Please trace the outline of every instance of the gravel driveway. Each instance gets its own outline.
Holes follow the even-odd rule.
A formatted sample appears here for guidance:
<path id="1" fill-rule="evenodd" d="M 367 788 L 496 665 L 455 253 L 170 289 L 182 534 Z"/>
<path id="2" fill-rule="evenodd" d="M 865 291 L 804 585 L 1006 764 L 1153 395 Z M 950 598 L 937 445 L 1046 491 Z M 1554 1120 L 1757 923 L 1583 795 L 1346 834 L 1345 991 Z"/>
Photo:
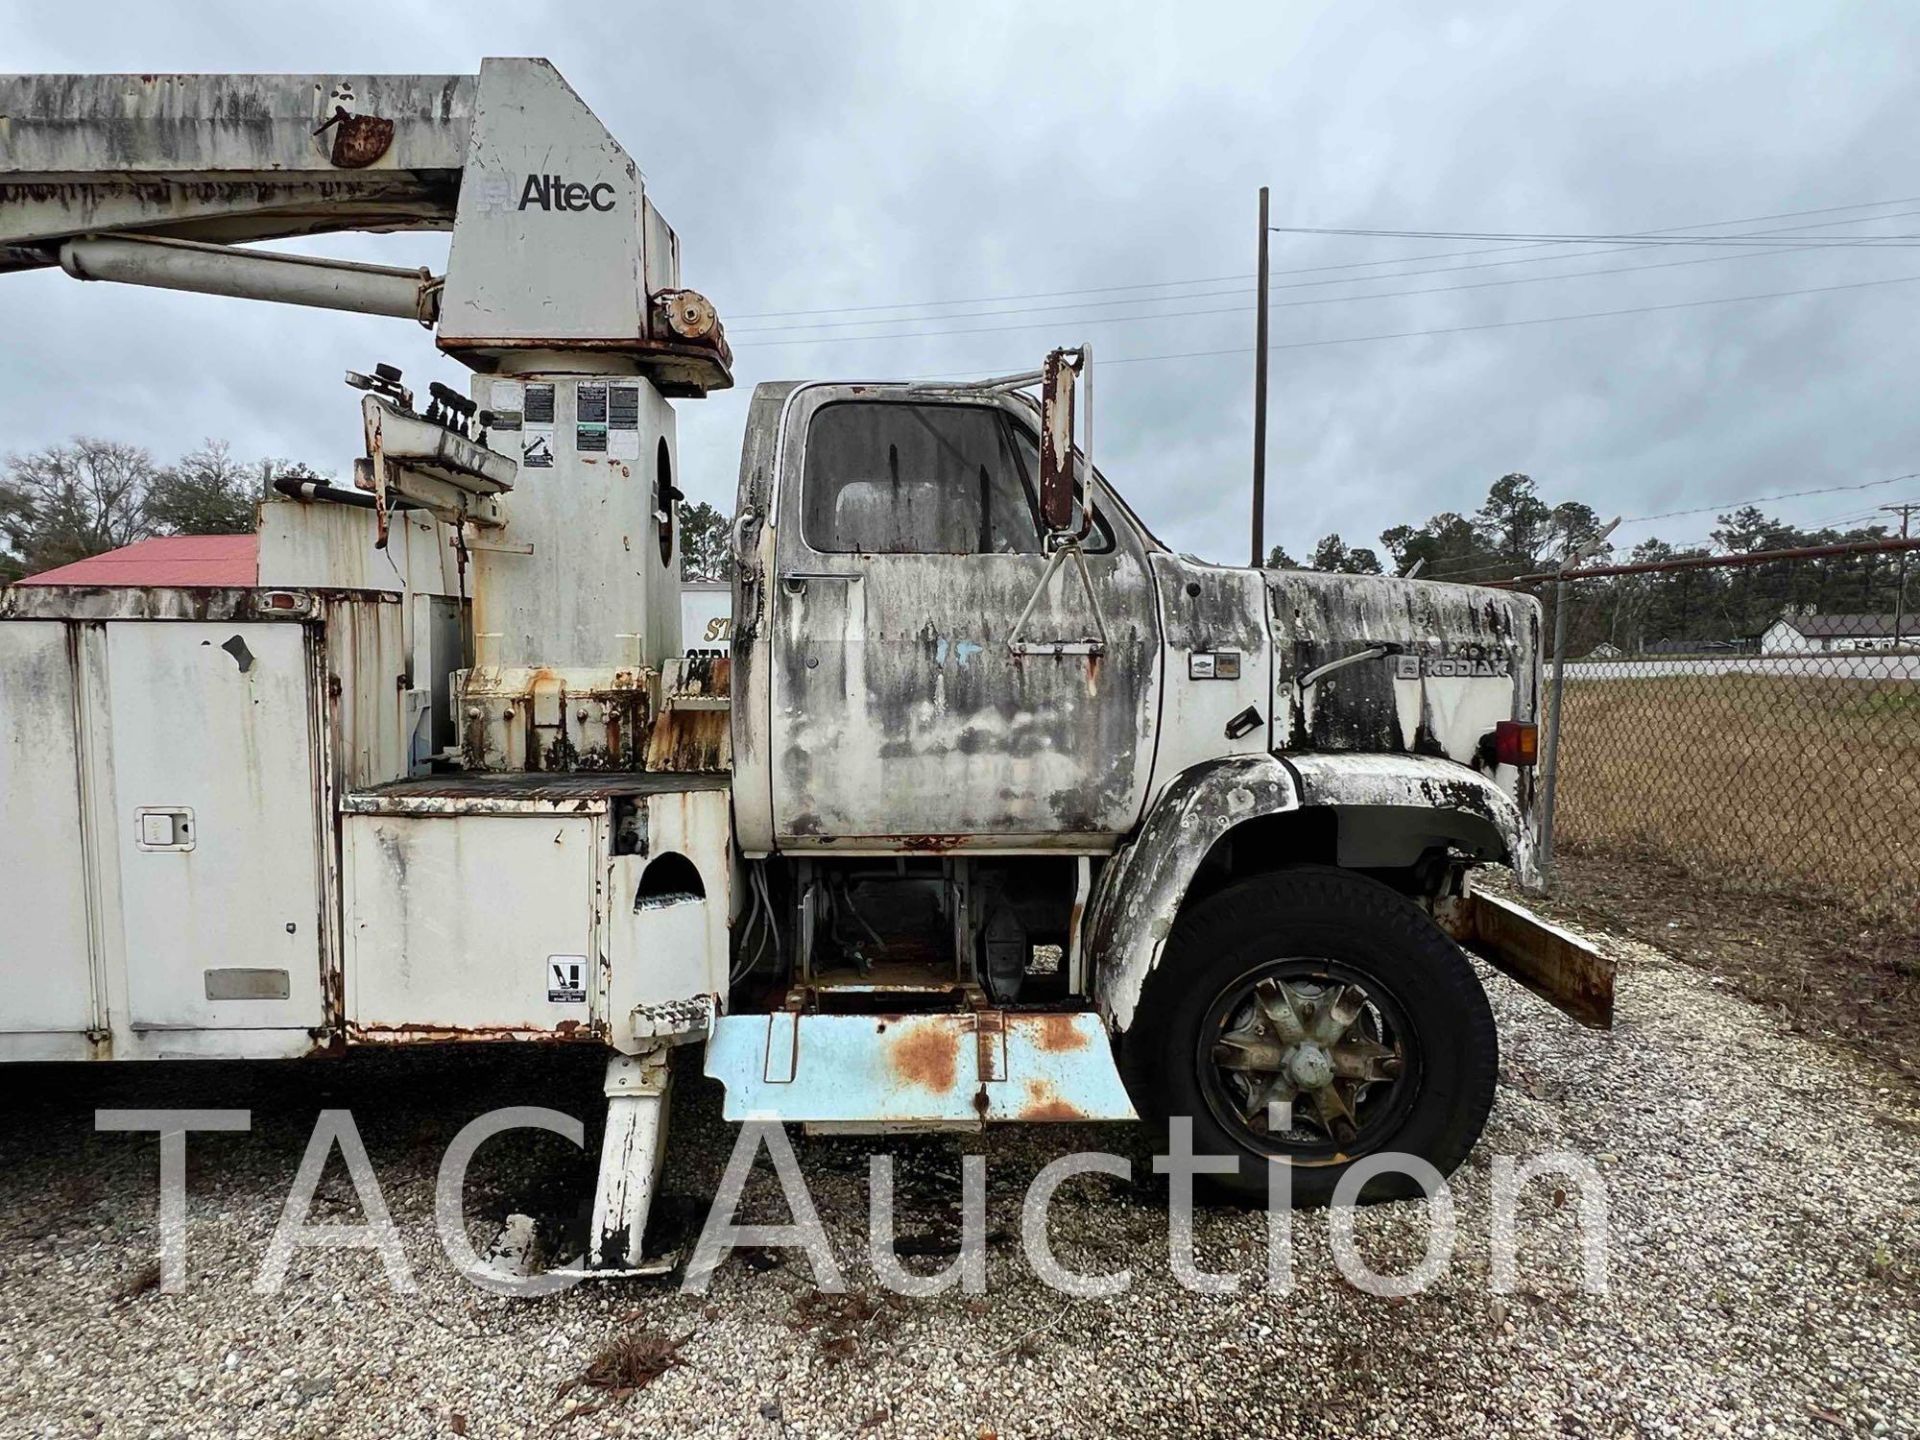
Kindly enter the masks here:
<path id="1" fill-rule="evenodd" d="M 1920 1434 L 1920 1091 L 1832 1043 L 1788 1034 L 1766 1013 L 1652 950 L 1621 944 L 1621 1026 L 1609 1037 L 1583 1032 L 1504 980 L 1489 979 L 1505 1042 L 1501 1087 L 1486 1138 L 1454 1183 L 1460 1225 L 1451 1269 L 1427 1292 L 1396 1302 L 1355 1291 L 1331 1264 L 1325 1212 L 1295 1217 L 1293 1292 L 1264 1291 L 1265 1217 L 1231 1210 L 1201 1213 L 1201 1264 L 1249 1272 L 1241 1295 L 1195 1296 L 1172 1280 L 1144 1135 L 1132 1127 L 1036 1127 L 965 1139 L 795 1141 L 853 1293 L 821 1298 L 794 1253 L 737 1254 L 699 1297 L 660 1281 L 597 1282 L 535 1302 L 483 1295 L 451 1274 L 430 1228 L 440 1148 L 466 1120 L 497 1104 L 552 1104 L 596 1125 L 598 1058 L 527 1051 L 353 1059 L 302 1066 L 10 1071 L 16 1103 L 0 1132 L 0 1428 L 6 1435 L 1023 1435 L 1181 1432 L 1212 1435 L 1701 1434 Z M 249 1288 L 320 1106 L 351 1107 L 406 1245 L 419 1291 L 391 1293 L 372 1254 L 305 1249 L 277 1298 Z M 879 1290 L 866 1263 L 866 1156 L 883 1144 L 900 1157 L 899 1233 L 938 1251 L 964 1148 L 989 1155 L 990 1286 L 985 1296 L 899 1301 Z M 1490 1157 L 1583 1151 L 1605 1172 L 1611 1217 L 1609 1293 L 1582 1292 L 1575 1240 L 1577 1205 L 1542 1180 L 1525 1192 L 1519 1290 L 1499 1298 L 1487 1288 Z M 190 1137 L 191 1284 L 178 1296 L 154 1290 L 156 1147 L 153 1137 L 92 1133 L 96 1105 L 251 1107 L 251 1133 Z M 558 1220 L 590 1186 L 591 1162 L 558 1138 L 521 1133 L 483 1149 L 469 1180 L 474 1235 L 484 1240 L 512 1210 Z M 1133 1269 L 1130 1294 L 1068 1303 L 1030 1274 L 1017 1239 L 1018 1201 L 1039 1166 L 1074 1149 L 1107 1149 L 1133 1159 L 1135 1183 L 1087 1176 L 1056 1197 L 1053 1231 L 1062 1261 L 1086 1270 Z M 694 1077 L 679 1086 L 666 1187 L 689 1215 L 714 1184 L 731 1140 L 712 1087 Z M 1361 1212 L 1360 1246 L 1381 1271 L 1410 1266 L 1425 1243 L 1425 1206 L 1394 1205 Z M 624 1399 L 571 1382 L 621 1336 L 666 1369 Z M 315 1221 L 350 1224 L 360 1215 L 337 1159 L 321 1189 Z M 765 1173 L 750 1188 L 747 1218 L 785 1218 Z"/>

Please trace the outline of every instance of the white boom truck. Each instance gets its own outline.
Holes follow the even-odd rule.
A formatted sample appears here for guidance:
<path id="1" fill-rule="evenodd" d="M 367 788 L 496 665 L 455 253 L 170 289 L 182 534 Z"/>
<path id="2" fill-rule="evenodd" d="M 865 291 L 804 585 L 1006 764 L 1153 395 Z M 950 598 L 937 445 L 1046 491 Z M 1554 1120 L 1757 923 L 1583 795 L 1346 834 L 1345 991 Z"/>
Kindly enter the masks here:
<path id="1" fill-rule="evenodd" d="M 1192 1115 L 1198 1148 L 1241 1160 L 1226 1188 L 1263 1195 L 1268 1157 L 1291 1159 L 1297 1197 L 1323 1201 L 1352 1160 L 1400 1149 L 1449 1171 L 1476 1141 L 1496 1084 L 1496 1031 L 1466 945 L 1590 1024 L 1610 1022 L 1613 974 L 1590 949 L 1466 883 L 1475 865 L 1504 864 L 1530 885 L 1540 615 L 1533 600 L 1472 586 L 1210 566 L 1166 550 L 1091 465 L 1091 356 L 1056 350 L 1042 371 L 971 384 L 781 382 L 754 394 L 739 474 L 732 657 L 681 652 L 674 400 L 730 385 L 730 354 L 711 304 L 681 286 L 679 249 L 627 153 L 545 61 L 486 60 L 477 76 L 34 76 L 0 79 L 0 266 L 390 315 L 422 323 L 474 374 L 469 397 L 436 386 L 424 404 L 388 366 L 355 376 L 367 440 L 351 486 L 289 480 L 260 507 L 258 584 L 242 587 L 13 586 L 0 594 L 0 1060 L 318 1057 L 344 1048 L 466 1042 L 594 1044 L 611 1051 L 591 1263 L 635 1266 L 661 1157 L 671 1047 L 700 1043 L 727 1110 L 850 1131 Z M 245 242 L 349 230 L 450 230 L 445 276 L 252 249 Z"/>

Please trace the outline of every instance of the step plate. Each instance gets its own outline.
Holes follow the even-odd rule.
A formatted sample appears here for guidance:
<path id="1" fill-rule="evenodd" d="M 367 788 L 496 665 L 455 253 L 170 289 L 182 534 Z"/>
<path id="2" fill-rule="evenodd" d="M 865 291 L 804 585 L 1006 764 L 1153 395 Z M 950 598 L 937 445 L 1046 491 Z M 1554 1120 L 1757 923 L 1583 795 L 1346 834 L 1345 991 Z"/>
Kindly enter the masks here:
<path id="1" fill-rule="evenodd" d="M 705 1073 L 727 1087 L 723 1115 L 730 1122 L 762 1117 L 817 1124 L 978 1126 L 987 1122 L 1133 1120 L 1138 1118 L 1118 1074 L 1104 1025 L 1093 1013 L 987 1013 L 908 1015 L 763 1014 L 726 1016 L 716 1022 L 706 1052 Z"/>

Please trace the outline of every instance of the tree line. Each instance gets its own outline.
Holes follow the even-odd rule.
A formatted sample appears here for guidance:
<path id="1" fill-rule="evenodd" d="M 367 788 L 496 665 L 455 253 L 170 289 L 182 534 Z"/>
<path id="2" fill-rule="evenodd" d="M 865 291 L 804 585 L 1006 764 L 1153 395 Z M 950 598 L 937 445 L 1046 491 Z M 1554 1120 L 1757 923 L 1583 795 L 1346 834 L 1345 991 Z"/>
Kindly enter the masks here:
<path id="1" fill-rule="evenodd" d="M 0 582 L 158 535 L 246 532 L 254 527 L 254 506 L 277 476 L 315 476 L 315 472 L 285 459 L 238 460 L 227 441 L 210 439 L 170 464 L 160 464 L 144 446 L 80 436 L 66 444 L 6 457 L 0 475 Z M 1573 588 L 1569 612 L 1570 654 L 1584 654 L 1604 642 L 1632 654 L 1663 640 L 1694 645 L 1750 641 L 1782 614 L 1879 614 L 1892 611 L 1903 571 L 1897 555 L 1879 554 L 1777 562 L 1742 568 L 1693 570 L 1582 581 Z M 1337 531 L 1322 537 L 1302 564 L 1276 544 L 1267 557 L 1268 566 L 1352 574 L 1417 573 L 1427 579 L 1476 583 L 1550 570 L 1572 549 L 1592 542 L 1603 522 L 1594 508 L 1579 500 L 1548 502 L 1531 476 L 1516 471 L 1497 478 L 1474 513 L 1440 512 L 1418 526 L 1400 523 L 1380 533 L 1379 548 L 1348 545 Z M 1652 536 L 1623 553 L 1601 541 L 1588 564 L 1750 553 L 1888 537 L 1886 524 L 1801 529 L 1749 505 L 1719 515 L 1708 544 L 1676 545 Z M 731 578 L 730 517 L 709 503 L 681 501 L 679 512 L 682 576 L 693 581 Z"/>
<path id="2" fill-rule="evenodd" d="M 236 459 L 228 442 L 211 439 L 171 463 L 160 463 L 145 446 L 82 436 L 39 451 L 8 454 L 0 469 L 0 583 L 11 581 L 158 535 L 248 533 L 254 528 L 254 504 L 275 474 L 310 476 L 312 472 L 290 462 L 268 459 L 249 462 Z"/>
<path id="3" fill-rule="evenodd" d="M 1686 648 L 1750 643 L 1783 614 L 1874 615 L 1892 612 L 1902 580 L 1920 569 L 1920 562 L 1885 553 L 1777 561 L 1742 567 L 1710 568 L 1586 580 L 1569 587 L 1569 654 L 1582 655 L 1605 643 L 1632 654 L 1663 642 Z M 1481 583 L 1551 570 L 1575 549 L 1591 543 L 1605 522 L 1592 507 L 1576 499 L 1549 503 L 1532 477 L 1516 471 L 1493 481 L 1484 504 L 1472 515 L 1443 511 L 1419 526 L 1395 525 L 1379 535 L 1385 557 L 1368 547 L 1348 547 L 1337 532 L 1321 539 L 1303 566 L 1276 545 L 1267 558 L 1269 566 L 1367 574 L 1417 572 L 1426 579 Z M 1623 551 L 1606 541 L 1593 545 L 1588 566 L 1732 555 L 1886 539 L 1896 532 L 1884 524 L 1800 528 L 1748 504 L 1719 515 L 1706 543 L 1676 544 L 1652 536 Z M 1551 607 L 1552 588 L 1538 591 Z M 1913 587 L 1909 585 L 1907 611 L 1913 612 Z"/>
<path id="4" fill-rule="evenodd" d="M 247 461 L 236 457 L 228 440 L 210 439 L 170 463 L 161 463 L 146 446 L 79 435 L 66 443 L 31 452 L 8 454 L 0 464 L 0 584 L 157 536 L 250 533 L 255 527 L 255 504 L 270 493 L 275 478 L 326 479 L 324 473 L 294 461 L 270 457 Z M 690 579 L 722 579 L 730 576 L 729 520 L 710 504 L 682 502 L 679 507 L 684 574 Z"/>

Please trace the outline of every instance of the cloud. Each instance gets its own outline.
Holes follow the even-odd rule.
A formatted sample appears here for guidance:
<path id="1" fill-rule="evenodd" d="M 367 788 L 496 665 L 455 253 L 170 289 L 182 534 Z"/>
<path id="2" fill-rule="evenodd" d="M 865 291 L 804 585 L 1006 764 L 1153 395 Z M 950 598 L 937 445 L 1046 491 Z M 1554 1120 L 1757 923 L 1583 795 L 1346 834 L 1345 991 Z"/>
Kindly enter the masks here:
<path id="1" fill-rule="evenodd" d="M 656 202 L 681 234 L 686 282 L 714 297 L 724 317 L 1120 286 L 1251 274 L 1256 186 L 1271 184 L 1278 224 L 1611 233 L 1898 198 L 1919 104 L 1906 72 L 1917 20 L 1903 9 L 1634 4 L 1245 6 L 1237 9 L 879 5 L 731 8 L 388 5 L 378 26 L 343 26 L 325 9 L 257 4 L 196 7 L 191 25 L 146 5 L 0 5 L 12 69 L 474 71 L 481 54 L 548 54 L 639 160 Z M 1279 286 L 1343 277 L 1343 284 L 1275 290 L 1274 344 L 1272 376 L 1269 533 L 1298 555 L 1329 529 L 1365 544 L 1389 524 L 1477 506 L 1492 478 L 1515 468 L 1535 474 L 1547 495 L 1631 515 L 1920 470 L 1904 381 L 1920 357 L 1920 284 L 1410 339 L 1326 342 L 1920 274 L 1920 249 L 1739 257 L 1578 279 L 1377 298 L 1378 293 L 1699 257 L 1659 251 L 1385 280 L 1372 270 L 1275 276 Z M 416 381 L 462 375 L 404 323 L 96 285 L 43 274 L 0 277 L 0 452 L 89 431 L 177 454 L 209 434 L 341 472 L 358 449 L 357 412 L 338 372 L 392 359 Z M 1173 304 L 1119 292 L 908 309 L 889 324 L 773 334 L 764 326 L 868 318 L 873 311 L 734 321 L 739 390 L 680 407 L 683 482 L 693 496 L 729 506 L 747 394 L 763 378 L 887 376 L 1025 368 L 1050 346 L 1090 337 L 1103 361 L 1252 346 L 1244 292 Z M 1251 447 L 1250 354 L 1101 366 L 1098 445 L 1104 468 L 1164 540 L 1213 559 L 1245 556 Z M 1475 248 L 1447 243 L 1275 236 L 1277 272 Z M 334 237 L 302 248 L 360 258 L 443 265 L 445 237 Z M 1803 521 L 1865 510 L 1892 491 L 1779 506 Z M 1692 540 L 1712 524 L 1704 517 L 1626 531 Z M 863 332 L 987 330 L 870 341 Z M 1851 228 L 1912 233 L 1913 219 Z M 969 311 L 1074 308 L 967 318 Z"/>

